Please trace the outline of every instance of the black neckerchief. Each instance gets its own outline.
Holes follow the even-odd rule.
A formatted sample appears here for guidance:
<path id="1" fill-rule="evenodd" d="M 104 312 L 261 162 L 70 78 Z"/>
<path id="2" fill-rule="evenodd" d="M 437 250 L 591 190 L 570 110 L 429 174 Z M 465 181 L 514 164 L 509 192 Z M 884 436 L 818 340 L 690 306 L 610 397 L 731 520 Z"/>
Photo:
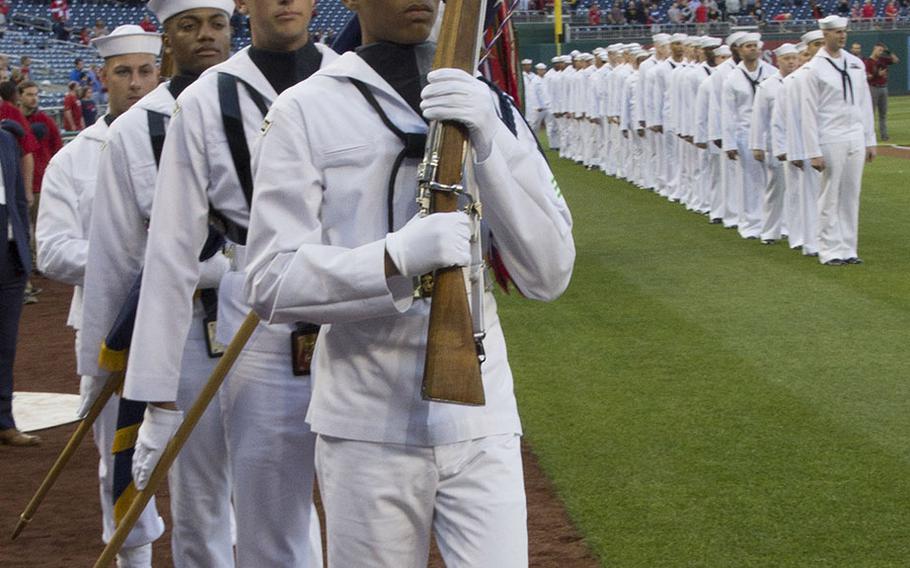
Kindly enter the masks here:
<path id="1" fill-rule="evenodd" d="M 846 102 L 848 86 L 850 92 L 851 104 L 855 104 L 855 97 L 854 99 L 852 80 L 847 71 L 848 63 L 846 57 L 844 57 L 844 65 L 843 69 L 837 66 L 833 60 L 827 56 L 823 58 L 837 71 L 842 75 L 842 79 L 843 98 Z"/>
<path id="2" fill-rule="evenodd" d="M 432 44 L 405 45 L 388 42 L 376 42 L 356 48 L 356 53 L 400 95 L 417 114 L 421 115 L 420 105 L 421 99 L 420 93 L 426 82 L 427 69 L 422 70 L 418 58 L 419 52 L 433 47 Z"/>
<path id="3" fill-rule="evenodd" d="M 116 117 L 110 114 L 106 114 L 103 118 L 103 119 L 108 126 L 112 126 L 111 125 L 116 118 Z"/>
<path id="4" fill-rule="evenodd" d="M 311 40 L 302 47 L 295 51 L 287 52 L 266 50 L 261 48 L 250 47 L 248 53 L 250 58 L 275 90 L 279 94 L 288 88 L 307 78 L 320 68 L 322 55 Z"/>
<path id="5" fill-rule="evenodd" d="M 181 73 L 176 75 L 170 79 L 167 89 L 175 99 L 182 93 L 184 89 L 194 82 L 198 78 L 198 74 Z"/>
<path id="6" fill-rule="evenodd" d="M 712 73 L 712 69 L 708 66 L 703 66 L 703 68 L 708 76 L 710 76 Z"/>
<path id="7" fill-rule="evenodd" d="M 759 63 L 757 77 L 753 80 L 745 68 L 741 68 L 741 72 L 750 84 L 752 89 L 753 95 L 754 96 L 756 92 L 757 87 L 760 83 L 761 78 L 763 69 Z"/>

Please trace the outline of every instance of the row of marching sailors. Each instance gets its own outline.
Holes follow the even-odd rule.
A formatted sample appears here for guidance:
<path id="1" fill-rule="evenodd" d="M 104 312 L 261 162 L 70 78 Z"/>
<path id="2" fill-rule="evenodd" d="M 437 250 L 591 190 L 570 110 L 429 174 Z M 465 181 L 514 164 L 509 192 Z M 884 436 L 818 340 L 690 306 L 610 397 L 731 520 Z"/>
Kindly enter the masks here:
<path id="1" fill-rule="evenodd" d="M 551 108 L 546 123 L 550 146 L 564 157 L 653 191 L 709 218 L 710 222 L 737 229 L 740 236 L 770 245 L 785 237 L 791 247 L 828 265 L 860 264 L 857 247 L 860 187 L 864 163 L 876 157 L 870 93 L 862 61 L 844 50 L 849 20 L 835 15 L 818 21 L 819 28 L 803 35 L 799 44 L 785 43 L 773 51 L 778 68 L 765 61 L 760 33 L 735 32 L 722 41 L 715 37 L 656 34 L 650 51 L 637 44 L 615 44 L 594 52 L 554 58 L 554 66 L 542 79 Z"/>

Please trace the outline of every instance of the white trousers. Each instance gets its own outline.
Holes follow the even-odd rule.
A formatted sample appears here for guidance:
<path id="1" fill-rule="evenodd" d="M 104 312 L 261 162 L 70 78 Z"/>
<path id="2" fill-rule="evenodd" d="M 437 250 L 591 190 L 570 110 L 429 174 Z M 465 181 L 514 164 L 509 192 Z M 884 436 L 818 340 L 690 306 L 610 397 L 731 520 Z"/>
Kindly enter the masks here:
<path id="1" fill-rule="evenodd" d="M 645 135 L 643 141 L 643 151 L 642 184 L 645 189 L 655 189 L 656 177 L 654 165 L 658 163 L 656 153 L 656 144 L 655 140 L 657 135 L 649 129 L 645 127 Z"/>
<path id="2" fill-rule="evenodd" d="M 225 431 L 220 401 L 224 390 L 220 390 L 197 424 L 170 470 L 168 476 L 171 501 L 171 515 L 173 523 L 171 545 L 175 568 L 234 567 L 234 553 L 231 521 L 233 514 L 231 501 L 232 487 Z M 184 351 L 176 406 L 186 412 L 195 401 L 208 379 L 218 360 L 210 358 L 207 353 L 202 319 L 197 317 L 193 321 Z"/>
<path id="3" fill-rule="evenodd" d="M 723 187 L 723 169 L 726 158 L 727 157 L 711 149 L 714 142 L 709 142 L 709 147 L 706 151 L 708 158 L 706 186 L 707 196 L 710 208 L 709 216 L 712 221 L 716 219 L 723 220 L 725 213 L 725 207 Z"/>
<path id="4" fill-rule="evenodd" d="M 100 500 L 102 516 L 102 541 L 108 543 L 116 528 L 113 509 L 113 492 L 114 458 L 112 451 L 116 428 L 120 397 L 113 394 L 92 426 L 93 438 L 100 457 L 98 471 Z M 148 504 L 124 542 L 123 547 L 125 549 L 137 547 L 151 543 L 164 533 L 164 522 L 157 512 L 154 496 Z M 80 333 L 76 329 L 76 353 L 80 348 Z"/>
<path id="5" fill-rule="evenodd" d="M 680 141 L 677 137 L 675 133 L 665 131 L 662 136 L 664 140 L 664 163 L 663 163 L 665 179 L 665 191 L 664 195 L 670 199 L 678 199 L 678 193 L 681 169 L 678 156 L 678 145 Z"/>
<path id="6" fill-rule="evenodd" d="M 790 249 L 803 246 L 805 230 L 804 222 L 805 216 L 802 209 L 803 195 L 803 176 L 804 170 L 795 166 L 790 161 L 784 165 L 784 172 L 786 180 L 785 200 L 785 221 Z"/>
<path id="7" fill-rule="evenodd" d="M 740 187 L 738 170 L 735 161 L 730 159 L 726 153 L 722 151 L 720 155 L 721 157 L 721 187 L 723 203 L 722 209 L 723 213 L 722 219 L 724 227 L 731 228 L 737 226 L 739 221 L 740 199 L 741 191 Z"/>
<path id="8" fill-rule="evenodd" d="M 826 166 L 821 177 L 821 188 L 818 197 L 818 242 L 819 262 L 825 262 L 835 259 L 857 258 L 858 224 L 861 183 L 865 157 L 865 147 L 862 141 L 845 141 L 821 145 Z"/>
<path id="9" fill-rule="evenodd" d="M 666 172 L 667 166 L 666 164 L 667 160 L 665 138 L 665 133 L 651 132 L 654 140 L 655 158 L 655 177 L 654 181 L 656 191 L 663 196 L 667 196 L 667 177 Z"/>
<path id="10" fill-rule="evenodd" d="M 766 240 L 777 240 L 781 238 L 782 227 L 784 223 L 784 215 L 786 187 L 783 165 L 771 152 L 765 152 L 766 180 L 762 210 L 762 218 L 761 239 Z"/>
<path id="11" fill-rule="evenodd" d="M 742 238 L 757 238 L 761 235 L 762 221 L 762 205 L 766 181 L 766 172 L 764 164 L 755 160 L 746 138 L 737 140 L 738 159 L 733 162 L 737 172 L 737 179 L 739 190 L 739 206 L 738 231 Z"/>
<path id="12" fill-rule="evenodd" d="M 809 160 L 805 160 L 802 172 L 801 210 L 803 214 L 803 254 L 813 254 L 818 253 L 818 197 L 820 190 L 821 176 L 819 172 L 810 166 Z"/>
<path id="13" fill-rule="evenodd" d="M 436 447 L 424 447 L 345 440 L 319 435 L 316 456 L 321 493 L 325 506 L 330 568 L 421 568 L 427 565 L 431 530 L 434 534 L 446 566 L 480 568 L 526 568 L 528 563 L 527 513 L 522 470 L 519 435 L 505 434 Z"/>
<path id="14" fill-rule="evenodd" d="M 547 112 L 544 121 L 548 142 L 549 147 L 552 151 L 558 149 L 559 145 L 559 137 L 557 129 L 556 118 L 552 114 L 552 113 Z"/>
<path id="15" fill-rule="evenodd" d="M 237 527 L 237 566 L 241 568 L 272 566 L 309 568 L 322 566 L 321 550 L 315 550 L 311 537 L 311 524 L 319 521 L 312 514 L 315 436 L 310 430 L 305 419 L 311 393 L 310 377 L 292 375 L 289 353 L 291 337 L 287 336 L 287 352 L 268 352 L 275 347 L 257 339 L 258 329 L 226 378 L 220 398 L 230 459 Z M 229 271 L 221 281 L 219 295 L 219 321 L 234 329 L 245 316 L 246 305 L 229 301 L 242 297 L 243 273 Z"/>

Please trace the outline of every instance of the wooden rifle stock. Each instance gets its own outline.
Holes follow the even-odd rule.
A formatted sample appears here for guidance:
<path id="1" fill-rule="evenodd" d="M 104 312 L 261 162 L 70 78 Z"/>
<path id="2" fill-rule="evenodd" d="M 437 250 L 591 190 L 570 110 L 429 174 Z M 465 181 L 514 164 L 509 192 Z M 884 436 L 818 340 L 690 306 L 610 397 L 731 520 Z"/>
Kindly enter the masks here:
<path id="1" fill-rule="evenodd" d="M 472 320 L 462 268 L 454 267 L 435 271 L 422 391 L 424 398 L 436 401 L 482 406 L 485 402 L 479 359 L 474 339 Z M 484 2 L 480 0 L 447 0 L 433 68 L 457 68 L 471 74 L 475 71 L 479 33 L 484 15 Z M 443 121 L 438 157 L 437 183 L 444 187 L 462 184 L 462 171 L 468 137 L 464 125 Z M 430 213 L 457 211 L 458 196 L 451 191 L 432 190 Z"/>

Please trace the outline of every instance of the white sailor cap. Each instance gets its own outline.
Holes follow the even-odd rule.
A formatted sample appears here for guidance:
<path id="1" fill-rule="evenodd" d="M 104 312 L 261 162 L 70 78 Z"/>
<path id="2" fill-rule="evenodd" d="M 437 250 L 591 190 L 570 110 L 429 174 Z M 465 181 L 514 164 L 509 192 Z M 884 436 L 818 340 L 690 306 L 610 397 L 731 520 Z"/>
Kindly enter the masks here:
<path id="1" fill-rule="evenodd" d="M 521 62 L 522 65 L 530 65 L 534 62 L 530 59 L 522 59 Z"/>
<path id="2" fill-rule="evenodd" d="M 683 33 L 674 33 L 671 37 L 671 43 L 680 42 L 685 42 L 688 37 L 688 35 Z"/>
<path id="3" fill-rule="evenodd" d="M 624 47 L 624 45 L 620 43 L 616 43 L 608 45 L 607 50 L 608 53 L 614 53 L 622 51 Z"/>
<path id="4" fill-rule="evenodd" d="M 638 48 L 633 52 L 633 56 L 637 59 L 650 57 L 650 53 L 647 49 Z"/>
<path id="5" fill-rule="evenodd" d="M 641 44 L 634 42 L 627 44 L 624 45 L 624 50 L 627 51 L 636 49 L 641 47 Z"/>
<path id="6" fill-rule="evenodd" d="M 148 53 L 156 56 L 160 54 L 162 45 L 161 34 L 147 32 L 137 25 L 122 25 L 114 29 L 109 35 L 91 40 L 92 44 L 97 48 L 99 55 L 103 58 L 107 58 L 120 55 L 136 53 Z"/>
<path id="7" fill-rule="evenodd" d="M 701 39 L 701 37 L 699 36 L 690 35 L 685 39 L 683 43 L 686 45 L 691 46 L 695 46 L 700 45 Z"/>
<path id="8" fill-rule="evenodd" d="M 578 50 L 572 50 L 569 55 L 574 58 L 578 56 L 581 52 Z"/>
<path id="9" fill-rule="evenodd" d="M 812 30 L 803 34 L 800 38 L 801 42 L 808 44 L 814 41 L 820 40 L 824 39 L 824 35 L 822 30 L 818 29 L 816 30 Z"/>
<path id="10" fill-rule="evenodd" d="M 744 34 L 737 39 L 734 44 L 736 46 L 740 46 L 749 43 L 757 43 L 761 44 L 761 34 L 753 32 Z"/>
<path id="11" fill-rule="evenodd" d="M 551 58 L 551 63 L 558 63 L 563 61 L 562 56 L 561 56 L 558 55 Z"/>
<path id="12" fill-rule="evenodd" d="M 540 69 L 547 69 L 547 65 L 541 62 L 535 65 L 534 68 L 539 70 Z"/>
<path id="13" fill-rule="evenodd" d="M 739 31 L 731 34 L 726 37 L 725 42 L 726 45 L 731 46 L 736 45 L 737 40 L 743 35 L 744 35 L 748 32 Z"/>
<path id="14" fill-rule="evenodd" d="M 590 53 L 586 52 L 579 54 L 578 58 L 583 61 L 591 61 L 594 59 L 594 55 Z"/>
<path id="15" fill-rule="evenodd" d="M 801 42 L 796 45 L 796 49 L 798 53 L 802 53 L 808 49 L 808 45 L 803 42 Z"/>
<path id="16" fill-rule="evenodd" d="M 830 15 L 817 21 L 820 30 L 826 30 L 842 29 L 847 27 L 849 23 L 849 19 L 847 18 L 835 15 Z"/>
<path id="17" fill-rule="evenodd" d="M 732 55 L 732 51 L 728 45 L 721 45 L 720 47 L 716 48 L 713 52 L 715 56 L 722 56 L 729 57 Z"/>
<path id="18" fill-rule="evenodd" d="M 598 53 L 597 56 L 601 61 L 607 62 L 609 57 L 609 52 L 605 50 L 603 51 Z"/>
<path id="19" fill-rule="evenodd" d="M 716 48 L 722 44 L 722 39 L 713 37 L 707 36 L 701 39 L 700 47 L 705 48 Z"/>
<path id="20" fill-rule="evenodd" d="M 797 46 L 791 43 L 784 43 L 774 50 L 774 54 L 778 57 L 789 55 L 794 55 L 798 54 Z"/>
<path id="21" fill-rule="evenodd" d="M 664 33 L 659 33 L 652 36 L 652 41 L 654 45 L 665 45 L 670 43 L 671 39 L 670 34 Z"/>
<path id="22" fill-rule="evenodd" d="M 222 10 L 230 17 L 233 13 L 236 3 L 232 0 L 149 0 L 147 7 L 157 18 L 162 24 L 171 17 L 179 13 L 193 9 L 204 8 L 212 8 Z"/>
<path id="23" fill-rule="evenodd" d="M 568 64 L 572 63 L 572 59 L 573 59 L 571 55 L 562 55 L 560 60 L 564 63 Z"/>

